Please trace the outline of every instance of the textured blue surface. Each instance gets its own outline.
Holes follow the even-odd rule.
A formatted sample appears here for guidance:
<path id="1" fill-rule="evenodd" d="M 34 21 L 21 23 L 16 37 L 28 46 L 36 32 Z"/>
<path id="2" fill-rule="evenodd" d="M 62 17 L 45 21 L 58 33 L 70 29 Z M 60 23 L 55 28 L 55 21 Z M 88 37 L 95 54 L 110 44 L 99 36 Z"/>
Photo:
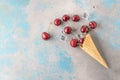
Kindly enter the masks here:
<path id="1" fill-rule="evenodd" d="M 42 15 L 44 14 L 40 13 L 39 12 L 45 12 L 49 11 L 51 13 L 53 8 L 57 6 L 57 3 L 59 6 L 59 1 L 52 0 L 54 1 L 49 2 L 42 0 L 37 2 L 37 0 L 8 0 L 0 0 L 0 80 L 76 80 L 74 77 L 74 71 L 75 67 L 73 62 L 72 61 L 72 57 L 68 55 L 67 51 L 63 48 L 53 43 L 55 45 L 47 45 L 51 43 L 44 41 L 40 38 L 41 36 L 39 32 L 46 30 L 45 25 L 43 25 L 48 23 L 45 23 L 39 22 L 38 27 L 36 30 L 41 30 L 39 31 L 35 31 L 34 33 L 33 29 L 37 28 L 35 24 L 35 26 L 31 26 L 31 24 L 35 23 L 36 25 L 36 22 L 31 23 L 32 21 L 30 22 L 28 17 L 33 16 L 32 12 L 37 11 L 39 13 L 36 15 Z M 105 26 L 99 29 L 96 33 L 100 39 L 104 39 L 104 37 L 108 38 L 109 36 L 109 39 L 105 39 L 107 45 L 116 50 L 120 50 L 120 22 L 118 14 L 120 13 L 120 9 L 119 11 L 120 6 L 116 7 L 115 7 L 115 5 L 119 5 L 119 1 L 117 0 L 98 0 L 102 7 L 104 13 L 106 14 L 103 14 L 97 10 L 90 13 L 89 12 L 89 16 L 88 21 L 95 20 L 99 22 Z M 84 0 L 68 0 L 72 3 L 79 8 L 79 7 L 88 10 L 93 6 L 88 4 L 90 3 Z M 34 10 L 29 13 L 27 12 L 28 6 L 32 4 L 37 6 L 33 7 L 29 8 Z M 33 37 L 30 36 L 36 32 L 38 34 L 32 36 L 35 36 Z M 115 8 L 117 9 L 114 12 L 111 11 Z M 37 4 L 32 3 L 32 2 L 36 2 Z M 111 12 L 113 12 L 111 14 L 107 15 Z M 56 13 L 56 12 L 57 11 L 53 12 Z M 54 15 L 57 16 L 57 14 Z M 46 15 L 48 18 L 47 14 Z M 109 31 L 108 29 L 109 26 Z M 54 58 L 53 60 L 51 59 Z"/>

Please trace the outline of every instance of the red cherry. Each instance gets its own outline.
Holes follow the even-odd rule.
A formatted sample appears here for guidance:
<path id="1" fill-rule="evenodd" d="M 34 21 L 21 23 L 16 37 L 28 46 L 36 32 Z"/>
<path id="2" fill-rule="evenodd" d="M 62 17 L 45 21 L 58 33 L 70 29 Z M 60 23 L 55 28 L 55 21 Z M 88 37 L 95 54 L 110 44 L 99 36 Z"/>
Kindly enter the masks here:
<path id="1" fill-rule="evenodd" d="M 42 33 L 42 37 L 45 41 L 46 40 L 50 39 L 50 34 L 46 32 L 44 32 Z"/>
<path id="2" fill-rule="evenodd" d="M 59 26 L 61 23 L 61 19 L 58 18 L 54 20 L 54 24 L 57 26 Z"/>
<path id="3" fill-rule="evenodd" d="M 75 47 L 79 46 L 77 45 L 78 41 L 77 39 L 73 39 L 70 41 L 70 45 L 75 48 Z"/>
<path id="4" fill-rule="evenodd" d="M 70 34 L 72 30 L 72 28 L 68 26 L 64 28 L 64 31 L 66 34 Z"/>
<path id="5" fill-rule="evenodd" d="M 80 19 L 79 15 L 73 15 L 72 19 L 74 22 L 78 22 Z"/>
<path id="6" fill-rule="evenodd" d="M 67 15 L 65 14 L 62 18 L 62 20 L 66 22 L 67 21 L 70 19 L 69 15 Z"/>
<path id="7" fill-rule="evenodd" d="M 89 24 L 89 25 L 91 29 L 95 29 L 97 27 L 97 23 L 95 21 L 91 21 Z"/>
<path id="8" fill-rule="evenodd" d="M 84 40 L 84 38 L 82 38 L 78 41 L 82 44 L 83 44 Z"/>
<path id="9" fill-rule="evenodd" d="M 88 33 L 89 29 L 87 25 L 83 25 L 80 29 L 81 32 L 84 33 Z"/>

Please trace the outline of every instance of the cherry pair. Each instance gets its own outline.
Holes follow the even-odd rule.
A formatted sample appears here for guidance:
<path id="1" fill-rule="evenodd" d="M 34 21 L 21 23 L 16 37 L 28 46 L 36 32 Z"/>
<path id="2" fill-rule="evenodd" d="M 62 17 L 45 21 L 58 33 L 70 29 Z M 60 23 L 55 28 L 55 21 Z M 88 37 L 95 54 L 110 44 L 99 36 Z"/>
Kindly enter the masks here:
<path id="1" fill-rule="evenodd" d="M 75 48 L 76 47 L 80 44 L 83 44 L 84 40 L 84 38 L 79 39 L 81 40 L 76 39 L 72 39 L 70 42 L 70 45 Z"/>
<path id="2" fill-rule="evenodd" d="M 83 25 L 80 29 L 81 32 L 84 33 L 88 33 L 89 32 L 89 28 L 94 29 L 97 27 L 97 23 L 95 21 L 91 21 L 90 23 L 89 21 L 89 26 L 85 25 Z"/>

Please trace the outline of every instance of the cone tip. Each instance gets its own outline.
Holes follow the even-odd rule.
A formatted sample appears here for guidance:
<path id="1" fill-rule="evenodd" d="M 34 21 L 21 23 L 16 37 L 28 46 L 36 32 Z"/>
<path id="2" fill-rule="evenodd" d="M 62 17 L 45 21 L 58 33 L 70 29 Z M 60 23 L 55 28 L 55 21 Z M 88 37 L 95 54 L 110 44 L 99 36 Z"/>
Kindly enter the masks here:
<path id="1" fill-rule="evenodd" d="M 107 64 L 104 64 L 104 67 L 108 69 L 109 68 Z"/>

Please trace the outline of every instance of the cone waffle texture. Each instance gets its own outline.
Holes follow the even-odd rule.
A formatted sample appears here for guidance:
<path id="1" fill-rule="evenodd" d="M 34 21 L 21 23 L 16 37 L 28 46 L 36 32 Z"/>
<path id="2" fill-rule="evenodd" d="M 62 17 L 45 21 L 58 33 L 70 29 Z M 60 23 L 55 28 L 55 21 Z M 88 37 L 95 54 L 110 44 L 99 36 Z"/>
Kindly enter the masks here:
<path id="1" fill-rule="evenodd" d="M 97 49 L 93 42 L 93 41 L 90 35 L 88 33 L 88 36 L 87 34 L 84 42 L 82 46 L 82 48 L 80 45 L 80 49 L 81 47 L 84 51 L 97 61 L 105 67 L 108 68 L 108 67 L 105 61 L 100 54 Z"/>

